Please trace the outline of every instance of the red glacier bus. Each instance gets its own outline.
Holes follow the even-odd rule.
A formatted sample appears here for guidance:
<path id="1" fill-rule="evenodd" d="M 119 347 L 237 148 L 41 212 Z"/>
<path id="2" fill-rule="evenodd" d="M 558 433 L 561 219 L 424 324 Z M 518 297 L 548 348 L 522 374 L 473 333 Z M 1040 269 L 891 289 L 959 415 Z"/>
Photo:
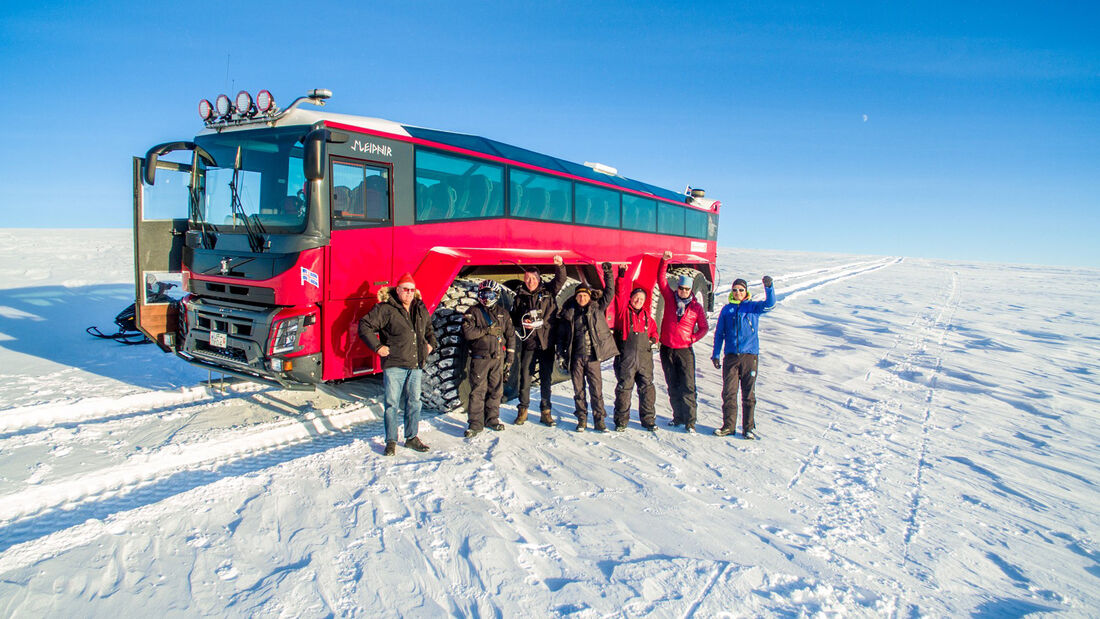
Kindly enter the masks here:
<path id="1" fill-rule="evenodd" d="M 654 287 L 660 253 L 672 250 L 677 274 L 694 273 L 697 295 L 712 309 L 719 204 L 696 189 L 682 194 L 623 177 L 602 164 L 581 165 L 481 137 L 417 127 L 378 119 L 302 109 L 302 103 L 323 106 L 331 92 L 316 89 L 280 110 L 269 91 L 200 101 L 199 110 L 206 128 L 192 140 L 159 144 L 134 161 L 135 267 L 138 327 L 164 350 L 216 372 L 301 390 L 380 372 L 380 360 L 357 337 L 357 322 L 374 304 L 380 288 L 390 286 L 405 272 L 413 273 L 441 342 L 429 360 L 423 389 L 426 407 L 447 411 L 462 407 L 466 363 L 458 329 L 462 312 L 473 302 L 475 282 L 487 278 L 499 282 L 505 295 L 520 284 L 524 266 L 552 267 L 553 255 L 564 256 L 570 278 L 600 284 L 599 262 L 623 264 L 635 286 Z M 180 293 L 173 299 L 163 293 L 174 287 Z"/>

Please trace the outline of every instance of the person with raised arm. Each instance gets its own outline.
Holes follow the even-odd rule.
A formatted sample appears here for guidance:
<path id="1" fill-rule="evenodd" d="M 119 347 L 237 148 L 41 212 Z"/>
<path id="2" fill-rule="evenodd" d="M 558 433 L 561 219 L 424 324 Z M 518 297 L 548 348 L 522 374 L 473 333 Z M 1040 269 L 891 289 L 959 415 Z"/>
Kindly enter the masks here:
<path id="1" fill-rule="evenodd" d="M 722 395 L 723 426 L 714 432 L 719 436 L 735 435 L 737 423 L 737 399 L 739 387 L 741 392 L 742 430 L 744 439 L 756 439 L 754 415 L 759 346 L 758 337 L 758 321 L 760 315 L 771 310 L 776 302 L 772 278 L 765 275 L 762 280 L 766 298 L 762 301 L 752 301 L 745 279 L 734 279 L 729 297 L 729 303 L 721 309 L 715 330 L 712 362 L 715 368 L 722 370 L 723 384 Z"/>
<path id="2" fill-rule="evenodd" d="M 577 425 L 576 430 L 581 433 L 586 429 L 588 413 L 585 396 L 586 382 L 592 406 L 593 428 L 598 431 L 606 431 L 605 410 L 602 387 L 601 363 L 619 354 L 606 318 L 606 311 L 615 294 L 615 282 L 611 272 L 611 264 L 606 262 L 602 265 L 604 284 L 602 294 L 585 285 L 578 286 L 572 299 L 564 303 L 559 316 L 556 339 L 559 357 L 565 367 L 569 369 L 572 378 Z"/>
<path id="3" fill-rule="evenodd" d="M 628 425 L 632 391 L 637 388 L 639 404 L 639 421 L 645 430 L 656 431 L 655 412 L 655 388 L 653 380 L 653 347 L 658 341 L 656 322 L 650 311 L 650 296 L 644 288 L 628 286 L 625 276 L 626 268 L 620 266 L 616 297 L 614 335 L 620 353 L 614 363 L 617 381 L 615 393 L 614 420 L 616 432 L 624 431 Z"/>
<path id="4" fill-rule="evenodd" d="M 512 320 L 521 341 L 521 352 L 519 356 L 518 377 L 519 401 L 515 425 L 521 425 L 526 422 L 530 401 L 530 390 L 533 377 L 533 365 L 538 364 L 540 395 L 540 423 L 547 426 L 555 426 L 551 403 L 552 376 L 555 354 L 551 329 L 559 310 L 556 299 L 566 281 L 566 270 L 561 255 L 555 255 L 554 260 L 555 277 L 549 282 L 542 282 L 538 269 L 533 267 L 526 269 L 523 276 L 523 282 L 516 294 L 512 304 Z"/>
<path id="5" fill-rule="evenodd" d="M 667 282 L 668 261 L 673 257 L 671 251 L 665 251 L 659 264 L 657 282 L 664 301 L 664 307 L 660 332 L 660 359 L 668 390 L 673 415 L 668 425 L 675 427 L 683 425 L 688 433 L 695 433 L 696 412 L 695 356 L 692 346 L 704 337 L 708 331 L 707 317 L 704 308 L 693 296 L 694 279 L 688 275 L 682 275 L 677 282 L 677 288 L 674 292 Z"/>

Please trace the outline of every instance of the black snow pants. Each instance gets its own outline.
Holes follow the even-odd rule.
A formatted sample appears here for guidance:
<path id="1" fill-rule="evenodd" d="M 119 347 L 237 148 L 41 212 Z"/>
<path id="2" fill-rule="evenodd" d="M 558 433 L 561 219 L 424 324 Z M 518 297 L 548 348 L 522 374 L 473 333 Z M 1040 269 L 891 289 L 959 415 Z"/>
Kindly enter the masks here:
<path id="1" fill-rule="evenodd" d="M 696 420 L 695 356 L 692 348 L 671 348 L 662 344 L 660 351 L 660 355 L 662 367 L 666 380 L 671 407 L 673 411 L 673 423 L 694 427 Z"/>
<path id="2" fill-rule="evenodd" d="M 597 358 L 587 355 L 582 356 L 574 356 L 570 365 L 571 375 L 574 392 L 575 412 L 578 419 L 586 419 L 588 412 L 585 397 L 585 384 L 587 384 L 592 407 L 593 422 L 602 422 L 605 415 L 604 401 L 602 391 L 602 375 L 600 369 L 601 363 Z"/>
<path id="3" fill-rule="evenodd" d="M 532 365 L 536 362 L 538 366 L 540 393 L 540 411 L 551 410 L 552 375 L 554 367 L 555 355 L 553 349 L 544 350 L 537 347 L 536 338 L 532 337 L 529 342 L 524 344 L 519 361 L 519 407 L 529 408 L 530 400 L 530 390 L 533 378 Z"/>
<path id="4" fill-rule="evenodd" d="M 746 432 L 755 429 L 754 417 L 755 397 L 755 383 L 757 374 L 758 354 L 724 354 L 722 371 L 723 379 L 722 399 L 723 421 L 723 427 L 734 431 L 737 426 L 737 399 L 739 387 L 741 392 L 742 424 L 742 431 Z"/>
<path id="5" fill-rule="evenodd" d="M 499 422 L 499 411 L 503 390 L 503 354 L 496 357 L 487 357 L 471 356 L 470 361 L 470 370 L 469 375 L 471 388 L 468 407 L 468 425 L 470 430 L 482 430 L 488 425 L 493 425 Z"/>
<path id="6" fill-rule="evenodd" d="M 615 358 L 614 364 L 617 380 L 615 395 L 614 424 L 618 427 L 626 426 L 629 422 L 629 414 L 632 392 L 636 384 L 639 401 L 639 421 L 644 428 L 652 428 L 655 424 L 655 387 L 653 381 L 653 358 L 648 337 L 646 333 L 632 333 L 624 344 L 621 354 Z"/>

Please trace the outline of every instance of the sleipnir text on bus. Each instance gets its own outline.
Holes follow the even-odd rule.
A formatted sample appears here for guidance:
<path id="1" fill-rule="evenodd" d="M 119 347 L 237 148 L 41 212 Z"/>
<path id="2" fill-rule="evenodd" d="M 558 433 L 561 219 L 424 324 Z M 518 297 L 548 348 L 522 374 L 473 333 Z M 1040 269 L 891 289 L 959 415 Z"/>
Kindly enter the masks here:
<path id="1" fill-rule="evenodd" d="M 351 148 L 361 153 L 378 154 L 388 157 L 392 157 L 392 150 L 390 146 L 375 144 L 371 142 L 366 142 L 355 140 L 352 144 Z"/>

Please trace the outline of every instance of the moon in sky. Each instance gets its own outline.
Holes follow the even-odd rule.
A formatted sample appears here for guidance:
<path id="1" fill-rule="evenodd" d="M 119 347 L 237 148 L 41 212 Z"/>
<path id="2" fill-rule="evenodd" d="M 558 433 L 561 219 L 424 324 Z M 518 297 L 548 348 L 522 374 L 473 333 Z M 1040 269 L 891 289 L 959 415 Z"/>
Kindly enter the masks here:
<path id="1" fill-rule="evenodd" d="M 863 114 L 862 117 L 862 121 L 866 123 L 868 120 L 868 116 L 867 114 Z"/>

